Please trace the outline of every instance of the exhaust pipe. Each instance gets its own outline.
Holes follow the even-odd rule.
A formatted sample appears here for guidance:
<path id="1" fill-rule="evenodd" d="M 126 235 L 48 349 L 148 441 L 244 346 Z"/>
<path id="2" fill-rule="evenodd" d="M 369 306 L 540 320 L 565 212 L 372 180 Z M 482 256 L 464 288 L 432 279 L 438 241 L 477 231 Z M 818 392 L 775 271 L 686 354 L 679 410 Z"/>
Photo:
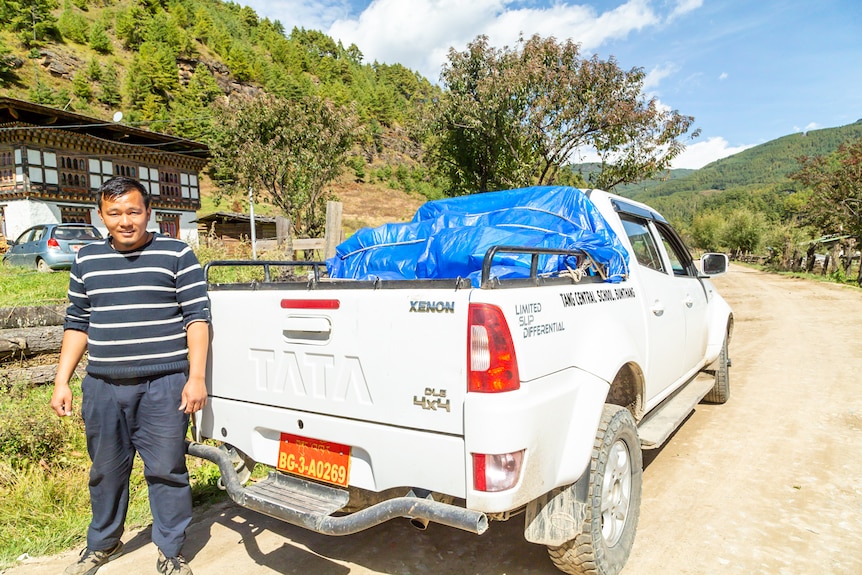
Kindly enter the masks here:
<path id="1" fill-rule="evenodd" d="M 341 536 L 355 533 L 398 517 L 407 517 L 416 528 L 424 529 L 430 521 L 481 535 L 488 529 L 489 521 L 485 513 L 435 501 L 426 490 L 412 490 L 408 496 L 390 499 L 347 515 L 331 516 L 330 511 L 313 510 L 296 502 L 308 499 L 308 490 L 323 491 L 322 495 L 318 493 L 315 500 L 326 504 L 335 503 L 335 511 L 347 502 L 347 492 L 297 479 L 284 474 L 270 473 L 270 478 L 260 483 L 278 494 L 274 497 L 271 492 L 264 493 L 255 486 L 248 488 L 242 487 L 231 457 L 223 450 L 209 445 L 186 441 L 188 455 L 210 460 L 218 465 L 227 492 L 231 499 L 239 505 L 289 523 L 326 535 Z M 303 497 L 291 497 L 298 492 Z"/>
<path id="2" fill-rule="evenodd" d="M 434 499 L 430 491 L 418 488 L 412 488 L 406 497 L 412 497 L 434 501 Z M 422 517 L 409 517 L 410 524 L 418 530 L 423 531 L 427 529 L 429 523 L 429 519 Z"/>
<path id="3" fill-rule="evenodd" d="M 427 529 L 430 520 L 423 518 L 410 518 L 410 524 L 418 530 L 423 531 Z"/>

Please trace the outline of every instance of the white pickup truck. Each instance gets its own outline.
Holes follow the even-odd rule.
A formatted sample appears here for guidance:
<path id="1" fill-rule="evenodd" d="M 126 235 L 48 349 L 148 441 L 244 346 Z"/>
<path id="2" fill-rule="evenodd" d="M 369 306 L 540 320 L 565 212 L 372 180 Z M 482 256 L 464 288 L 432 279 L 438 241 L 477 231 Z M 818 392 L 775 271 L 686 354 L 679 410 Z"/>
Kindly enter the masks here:
<path id="1" fill-rule="evenodd" d="M 215 262 L 207 268 L 212 319 L 212 347 L 208 372 L 209 402 L 200 419 L 188 453 L 218 463 L 228 495 L 240 505 L 320 533 L 343 536 L 403 516 L 422 529 L 432 521 L 480 534 L 494 521 L 522 519 L 526 540 L 548 546 L 551 560 L 564 572 L 610 574 L 621 571 L 635 539 L 641 493 L 642 449 L 658 448 L 702 400 L 723 404 L 729 396 L 728 347 L 733 325 L 732 312 L 708 278 L 726 272 L 728 261 L 723 254 L 705 254 L 698 266 L 666 219 L 645 205 L 595 189 L 583 192 L 619 240 L 628 256 L 628 271 L 613 283 L 585 251 L 564 251 L 579 267 L 556 274 L 537 273 L 536 260 L 561 250 L 497 246 L 486 254 L 479 279 L 340 279 L 325 276 L 322 264 L 302 262 Z M 495 259 L 513 252 L 534 262 L 527 278 L 501 279 L 494 274 Z M 213 280 L 224 266 L 259 266 L 263 277 L 250 283 Z M 272 468 L 268 478 L 246 484 L 254 463 Z"/>

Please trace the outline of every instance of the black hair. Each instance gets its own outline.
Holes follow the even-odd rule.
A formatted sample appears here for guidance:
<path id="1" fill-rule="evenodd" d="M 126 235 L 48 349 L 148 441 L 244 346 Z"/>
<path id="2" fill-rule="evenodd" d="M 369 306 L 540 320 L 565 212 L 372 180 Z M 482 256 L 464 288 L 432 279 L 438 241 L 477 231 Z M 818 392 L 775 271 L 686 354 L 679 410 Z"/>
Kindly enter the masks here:
<path id="1" fill-rule="evenodd" d="M 133 178 L 122 176 L 118 176 L 109 179 L 103 183 L 97 192 L 98 198 L 97 203 L 100 210 L 104 199 L 108 199 L 112 200 L 132 191 L 136 190 L 140 192 L 146 209 L 149 209 L 151 196 L 141 182 Z"/>

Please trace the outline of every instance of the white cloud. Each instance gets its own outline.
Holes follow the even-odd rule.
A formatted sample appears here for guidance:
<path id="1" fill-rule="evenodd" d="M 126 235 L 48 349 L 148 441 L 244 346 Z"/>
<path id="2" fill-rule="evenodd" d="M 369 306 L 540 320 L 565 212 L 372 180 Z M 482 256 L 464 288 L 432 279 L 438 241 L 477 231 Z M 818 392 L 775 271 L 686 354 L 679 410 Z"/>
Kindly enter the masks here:
<path id="1" fill-rule="evenodd" d="M 678 66 L 672 64 L 668 64 L 664 66 L 657 66 L 648 72 L 644 80 L 644 91 L 648 93 L 658 88 L 658 86 L 662 80 L 677 72 Z"/>
<path id="2" fill-rule="evenodd" d="M 752 147 L 754 145 L 746 145 L 731 147 L 723 137 L 711 137 L 704 141 L 693 144 L 687 146 L 684 152 L 675 158 L 672 163 L 672 168 L 679 169 L 683 168 L 690 169 L 698 169 L 716 160 L 730 156 Z"/>
<path id="3" fill-rule="evenodd" d="M 522 33 L 526 37 L 536 34 L 555 37 L 561 40 L 571 39 L 582 44 L 584 52 L 595 50 L 608 40 L 624 38 L 627 34 L 661 22 L 646 0 L 631 0 L 609 11 L 601 13 L 586 5 L 555 3 L 546 8 L 518 7 L 513 0 L 474 0 L 468 3 L 461 0 L 375 0 L 357 17 L 344 17 L 333 22 L 326 32 L 346 45 L 357 44 L 367 60 L 402 64 L 421 73 L 433 81 L 437 80 L 450 48 L 461 50 L 479 34 L 486 34 L 494 46 L 514 46 Z"/>
<path id="4" fill-rule="evenodd" d="M 719 77 L 720 82 L 721 81 L 725 80 L 729 77 L 728 73 L 724 72 L 722 72 Z"/>
<path id="5" fill-rule="evenodd" d="M 794 126 L 793 131 L 796 132 L 806 132 L 817 129 L 820 129 L 821 127 L 817 122 L 811 122 L 803 128 L 799 128 L 798 126 Z"/>
<path id="6" fill-rule="evenodd" d="M 273 20 L 278 20 L 285 26 L 285 31 L 288 35 L 294 27 L 316 30 L 326 30 L 334 20 L 350 16 L 350 8 L 348 0 L 242 0 L 240 4 L 252 7 L 260 17 L 267 17 Z"/>
<path id="7" fill-rule="evenodd" d="M 668 18 L 668 22 L 680 16 L 684 15 L 701 7 L 703 3 L 703 0 L 678 0 L 674 9 Z"/>

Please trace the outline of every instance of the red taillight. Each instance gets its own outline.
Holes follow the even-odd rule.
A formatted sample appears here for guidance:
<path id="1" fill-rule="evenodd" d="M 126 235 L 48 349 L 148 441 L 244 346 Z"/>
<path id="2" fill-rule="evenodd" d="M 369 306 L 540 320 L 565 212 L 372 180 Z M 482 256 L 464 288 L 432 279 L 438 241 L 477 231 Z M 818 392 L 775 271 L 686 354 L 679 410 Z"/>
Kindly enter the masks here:
<path id="1" fill-rule="evenodd" d="M 54 238 L 49 238 L 47 241 L 47 245 L 48 249 L 60 249 L 60 245 L 58 241 Z"/>
<path id="2" fill-rule="evenodd" d="M 489 393 L 519 390 L 520 382 L 513 341 L 505 318 L 500 308 L 490 304 L 470 304 L 469 309 L 468 342 L 468 391 Z"/>
<path id="3" fill-rule="evenodd" d="M 281 302 L 281 308 L 286 309 L 340 309 L 340 301 L 336 299 L 326 300 L 294 299 L 283 299 Z"/>

